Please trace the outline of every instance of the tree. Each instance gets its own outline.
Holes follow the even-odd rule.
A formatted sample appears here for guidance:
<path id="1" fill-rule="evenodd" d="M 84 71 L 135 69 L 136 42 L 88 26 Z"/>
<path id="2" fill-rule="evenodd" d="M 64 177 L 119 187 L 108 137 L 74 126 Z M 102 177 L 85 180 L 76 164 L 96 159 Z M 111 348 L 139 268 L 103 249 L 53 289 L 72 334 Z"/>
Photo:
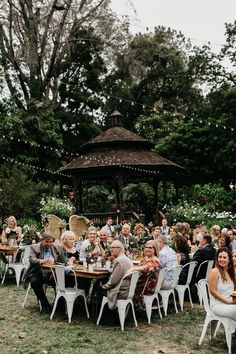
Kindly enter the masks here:
<path id="1" fill-rule="evenodd" d="M 116 108 L 129 117 L 125 121 L 125 125 L 129 128 L 133 128 L 135 122 L 139 116 L 149 117 L 156 112 L 156 116 L 167 113 L 168 115 L 181 120 L 183 115 L 189 114 L 197 110 L 201 98 L 199 90 L 194 86 L 195 80 L 189 75 L 187 54 L 190 44 L 182 34 L 168 28 L 159 27 L 152 33 L 136 35 L 130 43 L 126 52 L 117 55 L 116 66 L 107 80 L 107 88 L 111 96 L 109 103 L 109 108 L 112 109 Z M 120 103 L 117 97 L 121 98 Z"/>
<path id="2" fill-rule="evenodd" d="M 42 106 L 42 101 L 52 100 L 55 104 L 58 101 L 59 75 L 55 76 L 55 70 L 64 57 L 65 53 L 70 49 L 74 42 L 74 34 L 77 33 L 79 28 L 86 23 L 95 15 L 99 17 L 103 10 L 107 8 L 110 0 L 83 0 L 79 2 L 75 0 L 62 1 L 54 0 L 37 1 L 33 0 L 2 0 L 0 6 L 1 15 L 0 22 L 0 41 L 1 65 L 4 71 L 5 79 L 9 90 L 18 108 L 28 110 Z"/>

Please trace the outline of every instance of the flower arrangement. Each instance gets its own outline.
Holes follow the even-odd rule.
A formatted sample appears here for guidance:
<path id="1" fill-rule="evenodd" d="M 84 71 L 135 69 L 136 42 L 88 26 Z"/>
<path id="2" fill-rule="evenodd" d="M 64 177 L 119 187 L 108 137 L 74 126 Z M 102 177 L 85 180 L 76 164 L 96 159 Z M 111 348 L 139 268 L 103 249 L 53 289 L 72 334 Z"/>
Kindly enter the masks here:
<path id="1" fill-rule="evenodd" d="M 4 228 L 6 233 L 7 239 L 17 239 L 19 235 L 18 234 L 17 232 L 13 230 L 8 227 Z"/>
<path id="2" fill-rule="evenodd" d="M 23 234 L 23 238 L 21 240 L 22 244 L 27 245 L 29 245 L 33 243 L 37 243 L 39 242 L 41 238 L 40 237 L 40 233 L 36 231 L 36 227 L 34 226 L 24 225 L 23 228 L 24 233 Z"/>

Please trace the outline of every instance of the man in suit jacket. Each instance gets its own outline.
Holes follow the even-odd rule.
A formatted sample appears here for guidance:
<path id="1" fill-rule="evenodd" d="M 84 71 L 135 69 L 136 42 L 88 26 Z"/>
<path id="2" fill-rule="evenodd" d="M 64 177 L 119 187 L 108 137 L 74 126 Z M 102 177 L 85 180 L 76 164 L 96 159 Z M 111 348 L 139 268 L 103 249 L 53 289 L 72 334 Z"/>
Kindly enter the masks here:
<path id="1" fill-rule="evenodd" d="M 198 263 L 194 270 L 194 272 L 191 283 L 195 283 L 199 281 L 200 279 L 204 279 L 206 275 L 207 265 L 207 263 L 205 267 L 203 266 L 201 267 L 200 272 L 196 275 L 199 268 L 201 264 L 202 263 L 207 260 L 213 260 L 215 259 L 216 251 L 212 244 L 212 237 L 205 233 L 200 241 L 200 248 L 195 252 L 193 256 L 192 261 L 197 261 Z"/>
<path id="2" fill-rule="evenodd" d="M 115 260 L 113 266 L 113 270 L 108 282 L 101 287 L 107 290 L 108 306 L 111 311 L 116 308 L 117 299 L 126 299 L 128 295 L 130 282 L 130 278 L 126 278 L 122 283 L 122 285 L 119 289 L 119 285 L 121 280 L 127 271 L 129 269 L 133 267 L 133 263 L 124 253 L 124 246 L 120 241 L 116 240 L 112 242 L 110 247 L 111 255 L 115 257 Z"/>
<path id="3" fill-rule="evenodd" d="M 138 247 L 138 243 L 137 239 L 133 236 L 131 234 L 131 228 L 129 224 L 127 223 L 125 223 L 122 227 L 121 234 L 115 238 L 124 244 L 128 247 L 131 252 L 133 248 L 137 248 Z"/>
<path id="4" fill-rule="evenodd" d="M 41 242 L 36 244 L 32 244 L 29 257 L 30 266 L 26 271 L 24 275 L 24 281 L 29 281 L 34 292 L 41 304 L 43 312 L 48 313 L 51 311 L 51 308 L 43 288 L 43 284 L 47 283 L 51 283 L 51 285 L 55 285 L 52 280 L 51 274 L 42 270 L 41 266 L 43 265 L 51 267 L 55 263 L 65 263 L 65 259 L 62 245 L 57 245 L 52 242 L 54 242 L 53 235 L 49 232 L 44 232 L 41 237 Z"/>

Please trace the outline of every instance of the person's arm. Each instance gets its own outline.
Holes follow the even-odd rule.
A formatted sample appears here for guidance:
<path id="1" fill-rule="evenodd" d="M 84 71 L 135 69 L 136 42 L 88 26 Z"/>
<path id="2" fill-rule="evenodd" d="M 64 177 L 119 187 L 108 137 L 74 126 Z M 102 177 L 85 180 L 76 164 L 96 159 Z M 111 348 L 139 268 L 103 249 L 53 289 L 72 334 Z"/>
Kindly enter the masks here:
<path id="1" fill-rule="evenodd" d="M 22 231 L 21 227 L 17 226 L 16 231 L 16 232 L 18 235 L 18 240 L 22 240 L 21 239 L 23 235 L 22 236 Z"/>
<path id="2" fill-rule="evenodd" d="M 5 230 L 2 231 L 1 239 L 2 237 L 2 242 L 3 244 L 7 244 L 8 242 Z"/>
<path id="3" fill-rule="evenodd" d="M 212 296 L 223 303 L 227 304 L 231 304 L 233 303 L 231 299 L 229 300 L 224 298 L 217 290 L 217 286 L 220 276 L 219 272 L 217 268 L 215 268 L 210 271 L 208 283 L 209 285 L 209 290 Z"/>
<path id="4" fill-rule="evenodd" d="M 192 261 L 197 261 L 198 263 L 202 262 L 203 258 L 202 260 L 203 256 L 202 258 L 202 250 L 197 250 L 194 254 L 192 258 Z"/>
<path id="5" fill-rule="evenodd" d="M 117 286 L 118 282 L 119 283 L 123 276 L 124 275 L 122 269 L 120 262 L 116 262 L 115 260 L 113 271 L 110 278 L 108 282 L 101 287 L 104 289 L 111 289 Z"/>

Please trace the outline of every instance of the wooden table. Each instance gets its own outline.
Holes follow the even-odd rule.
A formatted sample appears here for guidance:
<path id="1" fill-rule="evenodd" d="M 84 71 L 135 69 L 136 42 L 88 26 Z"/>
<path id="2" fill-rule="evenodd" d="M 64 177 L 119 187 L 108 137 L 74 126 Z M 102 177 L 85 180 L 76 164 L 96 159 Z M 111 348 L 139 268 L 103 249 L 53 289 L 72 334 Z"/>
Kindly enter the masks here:
<path id="1" fill-rule="evenodd" d="M 6 255 L 15 255 L 19 249 L 21 247 L 17 246 L 14 246 L 0 245 L 0 254 L 4 253 Z"/>

